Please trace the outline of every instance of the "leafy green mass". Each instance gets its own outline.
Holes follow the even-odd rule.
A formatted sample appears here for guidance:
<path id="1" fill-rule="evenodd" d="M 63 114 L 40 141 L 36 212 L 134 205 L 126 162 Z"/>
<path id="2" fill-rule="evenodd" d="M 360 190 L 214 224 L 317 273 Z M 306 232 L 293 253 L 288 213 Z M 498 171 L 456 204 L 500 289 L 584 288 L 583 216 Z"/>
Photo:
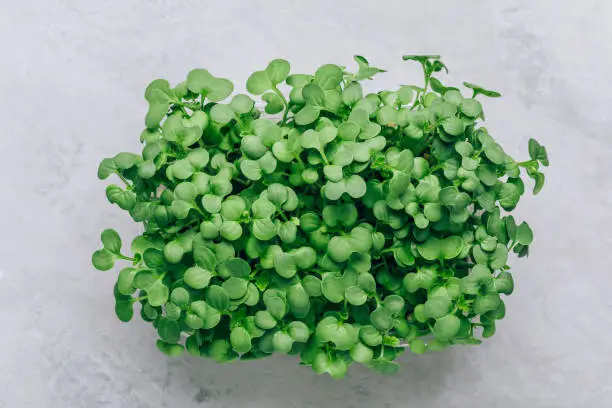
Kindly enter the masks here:
<path id="1" fill-rule="evenodd" d="M 245 88 L 265 104 L 261 112 L 250 94 L 233 94 L 233 84 L 202 69 L 191 70 L 186 80 L 173 87 L 164 79 L 154 80 L 145 91 L 148 109 L 140 154 L 124 153 L 102 160 L 97 174 L 101 180 L 114 176 L 123 184 L 107 186 L 106 197 L 140 223 L 145 231 L 131 242 L 131 256 L 124 255 L 121 237 L 111 228 L 102 232 L 102 248 L 93 253 L 92 262 L 98 270 L 109 270 L 118 262 L 128 263 L 118 276 L 114 291 L 118 319 L 128 322 L 135 312 L 156 328 L 158 350 L 172 357 L 186 352 L 221 362 L 262 358 L 278 352 L 293 355 L 313 370 L 339 379 L 355 361 L 387 375 L 398 371 L 397 357 L 407 350 L 420 354 L 459 344 L 475 345 L 494 334 L 497 321 L 505 316 L 504 296 L 515 288 L 508 264 L 509 253 L 527 256 L 534 236 L 530 227 L 509 215 L 526 189 L 522 174 L 534 179 L 533 193 L 541 191 L 545 178 L 539 169 L 549 165 L 546 149 L 533 139 L 528 142 L 529 161 L 514 161 L 483 126 L 482 97 L 499 97 L 500 93 L 466 82 L 467 92 L 444 84 L 435 76 L 447 68 L 438 56 L 404 56 L 423 66 L 424 84 L 366 94 L 360 83 L 385 70 L 372 67 L 364 57 L 356 56 L 357 73 L 332 63 L 321 66 L 314 74 L 294 74 L 286 60 L 275 60 L 249 77 Z"/>

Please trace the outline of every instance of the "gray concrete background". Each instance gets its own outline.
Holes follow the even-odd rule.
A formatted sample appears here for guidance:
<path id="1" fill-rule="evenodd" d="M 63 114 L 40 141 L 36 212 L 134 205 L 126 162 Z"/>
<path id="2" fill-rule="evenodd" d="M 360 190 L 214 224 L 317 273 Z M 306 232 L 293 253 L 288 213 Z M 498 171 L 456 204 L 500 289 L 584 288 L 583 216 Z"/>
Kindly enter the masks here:
<path id="1" fill-rule="evenodd" d="M 611 106 L 612 102 L 612 3 L 604 0 L 443 1 L 431 2 L 397 1 L 154 1 L 0 0 L 0 177 L 0 206 L 4 229 L 0 239 L 0 408 L 153 407 L 386 408 L 413 407 L 607 407 L 612 405 L 612 257 Z M 233 79 L 241 91 L 248 75 L 276 56 L 289 59 L 295 72 L 312 71 L 322 63 L 352 64 L 352 54 L 366 55 L 374 65 L 388 69 L 371 86 L 388 87 L 421 79 L 417 67 L 400 62 L 402 53 L 441 53 L 451 70 L 449 82 L 472 81 L 503 91 L 505 98 L 486 101 L 487 126 L 513 156 L 526 157 L 527 138 L 535 136 L 548 147 L 552 165 L 546 172 L 549 181 L 539 197 L 526 196 L 517 212 L 533 225 L 537 237 L 529 260 L 512 261 L 517 291 L 507 300 L 508 312 L 495 337 L 477 348 L 457 348 L 438 354 L 403 358 L 403 371 L 395 377 L 381 377 L 359 367 L 343 381 L 333 381 L 297 364 L 292 358 L 275 357 L 265 361 L 219 366 L 209 361 L 190 358 L 168 359 L 155 350 L 152 328 L 138 319 L 126 326 L 114 318 L 111 288 L 117 272 L 101 273 L 90 267 L 90 253 L 98 246 L 99 232 L 106 227 L 118 228 L 126 241 L 137 232 L 125 213 L 105 202 L 104 185 L 94 176 L 100 158 L 137 147 L 146 107 L 142 94 L 147 83 L 156 76 L 181 81 L 192 67 L 205 67 L 218 75 Z"/>

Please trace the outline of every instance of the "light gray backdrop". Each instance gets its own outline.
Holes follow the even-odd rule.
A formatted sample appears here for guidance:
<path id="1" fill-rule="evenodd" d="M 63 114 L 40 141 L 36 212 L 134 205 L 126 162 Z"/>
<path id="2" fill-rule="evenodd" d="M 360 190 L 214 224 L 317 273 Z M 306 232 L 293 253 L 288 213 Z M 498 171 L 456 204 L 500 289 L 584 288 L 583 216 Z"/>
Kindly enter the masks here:
<path id="1" fill-rule="evenodd" d="M 604 0 L 417 1 L 236 1 L 156 1 L 0 0 L 0 204 L 3 229 L 0 248 L 0 408 L 194 407 L 345 408 L 454 407 L 603 407 L 612 405 L 612 289 L 611 184 L 612 3 Z M 112 286 L 117 272 L 95 272 L 89 263 L 103 227 L 117 228 L 127 241 L 137 230 L 126 214 L 106 202 L 103 183 L 95 178 L 100 158 L 137 148 L 146 108 L 142 90 L 150 80 L 162 76 L 173 82 L 183 80 L 190 68 L 205 67 L 215 74 L 233 79 L 241 91 L 249 74 L 277 56 L 290 60 L 295 72 L 312 72 L 318 65 L 330 62 L 352 66 L 352 54 L 364 54 L 375 65 L 389 70 L 370 85 L 377 88 L 420 81 L 418 67 L 401 62 L 402 53 L 440 53 L 450 68 L 449 82 L 472 81 L 502 91 L 505 98 L 486 101 L 487 127 L 514 157 L 527 157 L 527 139 L 533 135 L 548 147 L 552 165 L 546 171 L 547 185 L 539 197 L 525 196 L 517 213 L 532 224 L 536 237 L 529 260 L 512 260 L 517 292 L 507 300 L 508 317 L 498 325 L 498 335 L 477 348 L 457 348 L 438 354 L 403 358 L 403 371 L 395 377 L 381 377 L 362 368 L 352 369 L 344 381 L 334 381 L 297 365 L 294 359 L 280 356 L 259 362 L 219 366 L 209 361 L 190 358 L 168 359 L 155 350 L 152 328 L 138 319 L 128 325 L 120 324 L 113 314 Z"/>

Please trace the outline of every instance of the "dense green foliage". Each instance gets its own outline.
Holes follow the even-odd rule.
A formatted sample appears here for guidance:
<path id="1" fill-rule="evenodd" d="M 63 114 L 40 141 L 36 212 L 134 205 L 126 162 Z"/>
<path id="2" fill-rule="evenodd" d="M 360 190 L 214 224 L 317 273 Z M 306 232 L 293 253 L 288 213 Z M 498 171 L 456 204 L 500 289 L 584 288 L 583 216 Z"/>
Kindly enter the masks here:
<path id="1" fill-rule="evenodd" d="M 159 350 L 173 357 L 185 351 L 221 362 L 261 358 L 276 352 L 298 355 L 302 363 L 335 378 L 344 376 L 350 363 L 358 362 L 384 374 L 397 372 L 396 357 L 407 349 L 418 354 L 457 344 L 477 344 L 495 333 L 496 322 L 506 314 L 502 296 L 512 293 L 514 284 L 507 263 L 509 252 L 525 256 L 534 237 L 529 226 L 505 213 L 514 209 L 525 189 L 520 170 L 535 180 L 534 194 L 540 190 L 545 178 L 538 168 L 549 165 L 545 148 L 532 139 L 529 144 L 529 161 L 514 161 L 479 123 L 485 118 L 478 96 L 495 97 L 500 94 L 466 82 L 469 97 L 432 76 L 447 68 L 437 56 L 404 56 L 423 65 L 425 87 L 411 86 L 365 95 L 360 82 L 382 71 L 360 56 L 356 74 L 332 64 L 322 65 L 313 75 L 291 74 L 288 61 L 275 60 L 249 77 L 246 88 L 265 102 L 265 113 L 283 115 L 278 122 L 264 118 L 249 95 L 233 95 L 233 83 L 197 68 L 173 89 L 166 80 L 153 80 L 144 94 L 149 104 L 141 154 L 122 153 L 102 161 L 97 175 L 102 179 L 116 174 L 125 186 L 108 185 L 106 197 L 144 225 L 144 233 L 131 242 L 132 257 L 121 254 L 122 241 L 114 229 L 102 232 L 103 249 L 93 253 L 93 265 L 100 270 L 110 270 L 119 259 L 131 264 L 120 271 L 115 288 L 116 314 L 123 322 L 132 319 L 136 303 L 142 318 L 157 328 Z M 288 85 L 288 98 L 279 90 Z"/>

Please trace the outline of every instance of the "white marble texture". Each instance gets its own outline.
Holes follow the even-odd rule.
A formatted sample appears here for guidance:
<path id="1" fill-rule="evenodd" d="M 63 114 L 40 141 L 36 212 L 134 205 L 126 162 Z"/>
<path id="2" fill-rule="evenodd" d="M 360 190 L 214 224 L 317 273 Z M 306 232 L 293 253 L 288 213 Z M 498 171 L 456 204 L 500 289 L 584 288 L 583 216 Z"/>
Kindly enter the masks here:
<path id="1" fill-rule="evenodd" d="M 604 0 L 412 1 L 320 1 L 270 0 L 266 1 L 0 0 L 0 180 L 0 206 L 4 229 L 0 239 L 0 408 L 194 407 L 343 408 L 458 407 L 601 408 L 612 405 L 612 233 L 612 135 L 612 81 L 612 3 Z M 517 291 L 507 301 L 508 317 L 498 325 L 497 335 L 479 348 L 456 348 L 439 354 L 403 358 L 403 371 L 395 377 L 381 377 L 362 368 L 352 369 L 346 380 L 334 381 L 297 365 L 292 358 L 276 357 L 264 361 L 220 366 L 209 361 L 190 358 L 168 359 L 155 350 L 152 327 L 138 320 L 124 326 L 113 315 L 112 285 L 117 272 L 95 272 L 90 265 L 90 253 L 98 246 L 99 232 L 106 227 L 117 228 L 127 240 L 137 231 L 125 213 L 105 202 L 104 185 L 95 178 L 99 159 L 123 150 L 136 150 L 146 108 L 142 95 L 145 85 L 156 76 L 181 81 L 192 67 L 203 67 L 235 81 L 240 91 L 250 71 L 262 68 L 271 57 L 286 57 L 297 71 L 305 71 L 327 62 L 350 64 L 353 53 L 365 55 L 376 65 L 390 70 L 370 85 L 381 88 L 420 79 L 417 67 L 401 62 L 402 53 L 441 53 L 451 69 L 450 82 L 469 80 L 503 91 L 505 98 L 487 101 L 487 126 L 511 154 L 525 158 L 528 137 L 535 136 L 548 147 L 551 160 L 546 187 L 538 197 L 526 196 L 517 211 L 533 225 L 536 237 L 529 260 L 513 261 Z"/>

